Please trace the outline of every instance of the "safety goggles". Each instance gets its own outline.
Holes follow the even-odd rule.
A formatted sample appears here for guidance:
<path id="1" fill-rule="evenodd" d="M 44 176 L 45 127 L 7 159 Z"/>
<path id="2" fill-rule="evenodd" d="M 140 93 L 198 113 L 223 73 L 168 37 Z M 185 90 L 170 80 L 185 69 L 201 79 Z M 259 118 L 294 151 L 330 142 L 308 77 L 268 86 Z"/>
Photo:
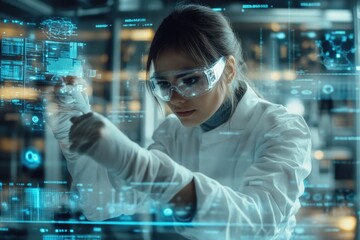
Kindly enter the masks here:
<path id="1" fill-rule="evenodd" d="M 159 73 L 155 73 L 149 78 L 151 89 L 156 97 L 164 101 L 170 101 L 173 89 L 178 93 L 185 98 L 190 98 L 199 96 L 205 93 L 210 91 L 219 80 L 224 70 L 226 63 L 226 58 L 221 56 L 214 64 L 207 68 L 198 68 L 189 70 L 177 71 L 171 71 Z M 170 79 L 174 79 L 174 81 L 170 81 Z"/>

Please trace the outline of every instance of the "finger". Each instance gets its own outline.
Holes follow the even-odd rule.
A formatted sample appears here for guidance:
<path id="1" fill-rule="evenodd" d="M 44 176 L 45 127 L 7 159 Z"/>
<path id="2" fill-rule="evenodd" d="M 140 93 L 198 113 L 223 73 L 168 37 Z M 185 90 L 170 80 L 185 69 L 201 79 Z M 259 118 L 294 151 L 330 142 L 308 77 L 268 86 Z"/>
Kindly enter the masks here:
<path id="1" fill-rule="evenodd" d="M 82 121 L 86 119 L 91 117 L 93 114 L 94 113 L 90 112 L 88 113 L 87 113 L 77 117 L 74 117 L 70 118 L 70 121 L 74 124 L 80 123 Z"/>

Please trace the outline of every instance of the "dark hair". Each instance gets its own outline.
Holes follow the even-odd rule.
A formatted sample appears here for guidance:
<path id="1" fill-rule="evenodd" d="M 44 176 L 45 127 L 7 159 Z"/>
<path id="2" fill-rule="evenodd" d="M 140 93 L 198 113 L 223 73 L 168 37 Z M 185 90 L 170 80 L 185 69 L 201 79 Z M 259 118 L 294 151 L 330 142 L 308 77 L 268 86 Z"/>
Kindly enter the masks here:
<path id="1" fill-rule="evenodd" d="M 174 49 L 184 54 L 193 60 L 197 64 L 201 66 L 209 66 L 216 61 L 219 57 L 233 55 L 237 62 L 237 75 L 233 81 L 230 88 L 228 88 L 226 96 L 230 99 L 234 109 L 236 104 L 235 89 L 238 89 L 242 81 L 246 80 L 244 73 L 245 64 L 243 59 L 241 46 L 228 21 L 221 13 L 214 11 L 211 8 L 201 5 L 190 4 L 188 5 L 177 6 L 175 10 L 163 20 L 156 32 L 150 48 L 147 63 L 147 73 L 149 73 L 152 61 L 156 61 L 157 57 L 166 49 Z M 221 87 L 225 87 L 226 83 L 222 83 Z"/>

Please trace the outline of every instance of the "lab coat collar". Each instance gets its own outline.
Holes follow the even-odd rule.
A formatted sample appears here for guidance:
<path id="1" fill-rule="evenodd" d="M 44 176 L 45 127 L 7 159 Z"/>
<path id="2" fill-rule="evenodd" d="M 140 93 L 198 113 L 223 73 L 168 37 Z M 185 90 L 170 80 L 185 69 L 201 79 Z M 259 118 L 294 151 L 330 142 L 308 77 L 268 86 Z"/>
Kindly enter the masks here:
<path id="1" fill-rule="evenodd" d="M 206 132 L 202 132 L 201 136 L 203 144 L 208 144 L 218 142 L 240 134 L 246 129 L 247 129 L 250 123 L 249 122 L 253 114 L 256 105 L 260 99 L 251 87 L 247 83 L 247 89 L 244 95 L 236 107 L 235 111 L 231 117 L 230 120 L 216 128 Z"/>
<path id="2" fill-rule="evenodd" d="M 259 97 L 249 85 L 248 83 L 247 85 L 247 89 L 243 97 L 238 104 L 235 110 L 228 123 L 229 125 L 229 129 L 232 130 L 240 130 L 245 129 L 247 125 L 249 120 L 251 117 L 254 110 L 255 105 L 259 102 Z"/>

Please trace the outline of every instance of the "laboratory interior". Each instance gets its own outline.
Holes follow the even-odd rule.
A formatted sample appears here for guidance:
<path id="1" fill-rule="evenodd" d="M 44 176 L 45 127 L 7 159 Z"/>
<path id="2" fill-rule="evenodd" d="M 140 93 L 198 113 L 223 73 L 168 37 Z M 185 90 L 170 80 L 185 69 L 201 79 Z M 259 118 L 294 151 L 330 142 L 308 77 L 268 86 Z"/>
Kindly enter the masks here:
<path id="1" fill-rule="evenodd" d="M 187 239 L 174 231 L 174 224 L 168 221 L 171 210 L 155 213 L 156 217 L 142 214 L 124 215 L 102 221 L 91 221 L 84 216 L 78 203 L 77 195 L 72 192 L 72 181 L 65 158 L 46 120 L 48 97 L 59 80 L 71 75 L 84 79 L 92 110 L 105 116 L 129 138 L 144 148 L 151 143 L 153 132 L 170 112 L 166 106 L 156 102 L 147 87 L 146 62 L 150 45 L 159 24 L 177 5 L 189 3 L 203 4 L 224 15 L 229 21 L 241 44 L 247 68 L 247 76 L 256 90 L 268 101 L 283 105 L 291 112 L 302 115 L 311 131 L 311 173 L 304 181 L 305 189 L 300 199 L 301 207 L 296 216 L 296 222 L 291 239 L 338 239 L 345 240 L 360 239 L 359 216 L 360 167 L 359 160 L 360 134 L 359 82 L 360 68 L 359 56 L 360 4 L 357 0 L 209 0 L 197 1 L 149 0 L 0 0 L 0 223 L 0 239 L 113 239 Z"/>

